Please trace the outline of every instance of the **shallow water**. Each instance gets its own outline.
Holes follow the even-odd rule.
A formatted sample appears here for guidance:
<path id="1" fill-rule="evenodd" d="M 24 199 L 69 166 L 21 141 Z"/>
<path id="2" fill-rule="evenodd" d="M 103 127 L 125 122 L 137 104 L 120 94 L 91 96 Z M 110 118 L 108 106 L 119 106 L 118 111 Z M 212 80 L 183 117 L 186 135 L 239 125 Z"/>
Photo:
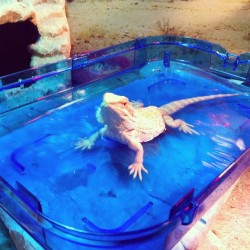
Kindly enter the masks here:
<path id="1" fill-rule="evenodd" d="M 154 225 L 168 219 L 169 212 L 172 206 L 193 187 L 197 195 L 218 175 L 240 156 L 250 145 L 250 128 L 249 123 L 250 111 L 250 98 L 245 95 L 212 100 L 192 105 L 176 113 L 173 117 L 185 120 L 188 124 L 193 124 L 196 130 L 201 135 L 187 135 L 176 130 L 170 129 L 152 141 L 143 144 L 145 152 L 144 165 L 148 170 L 150 174 L 143 174 L 143 182 L 133 179 L 128 174 L 127 168 L 133 160 L 134 154 L 127 146 L 104 138 L 98 141 L 93 149 L 85 151 L 75 150 L 74 146 L 78 138 L 88 136 L 100 129 L 101 125 L 96 121 L 95 112 L 102 99 L 102 92 L 93 95 L 89 100 L 72 101 L 68 94 L 59 98 L 69 99 L 69 104 L 37 118 L 23 126 L 0 138 L 1 145 L 9 145 L 2 148 L 0 154 L 0 170 L 4 172 L 4 178 L 12 184 L 17 180 L 36 196 L 41 202 L 44 214 L 61 223 L 78 228 L 92 231 L 119 230 L 132 230 Z M 175 64 L 169 69 L 165 69 L 160 62 L 152 62 L 139 71 L 140 78 L 122 86 L 109 88 L 106 90 L 127 96 L 130 100 L 141 101 L 145 106 L 152 105 L 159 106 L 177 100 L 192 97 L 224 93 L 232 93 L 237 92 L 228 81 L 185 65 Z M 47 102 L 57 102 L 56 98 Z"/>

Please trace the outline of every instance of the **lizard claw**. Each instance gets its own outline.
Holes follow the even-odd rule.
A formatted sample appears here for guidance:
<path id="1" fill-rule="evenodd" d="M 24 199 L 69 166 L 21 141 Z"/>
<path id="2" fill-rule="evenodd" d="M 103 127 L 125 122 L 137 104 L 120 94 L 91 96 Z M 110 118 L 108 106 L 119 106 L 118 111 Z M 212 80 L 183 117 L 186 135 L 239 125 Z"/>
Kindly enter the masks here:
<path id="1" fill-rule="evenodd" d="M 94 146 L 94 142 L 93 142 L 89 139 L 80 139 L 75 145 L 75 149 L 81 149 L 83 150 L 88 149 L 88 150 L 92 148 Z"/>
<path id="2" fill-rule="evenodd" d="M 185 122 L 183 122 L 179 128 L 179 131 L 181 131 L 187 134 L 187 133 L 192 135 L 194 134 L 199 135 L 199 133 L 193 129 L 192 129 L 194 126 Z"/>
<path id="3" fill-rule="evenodd" d="M 132 164 L 127 168 L 130 170 L 129 175 L 132 175 L 133 173 L 133 178 L 134 180 L 137 176 L 137 174 L 140 180 L 141 182 L 142 180 L 142 171 L 146 172 L 147 173 L 148 173 L 147 169 L 140 163 L 136 163 L 136 162 Z"/>

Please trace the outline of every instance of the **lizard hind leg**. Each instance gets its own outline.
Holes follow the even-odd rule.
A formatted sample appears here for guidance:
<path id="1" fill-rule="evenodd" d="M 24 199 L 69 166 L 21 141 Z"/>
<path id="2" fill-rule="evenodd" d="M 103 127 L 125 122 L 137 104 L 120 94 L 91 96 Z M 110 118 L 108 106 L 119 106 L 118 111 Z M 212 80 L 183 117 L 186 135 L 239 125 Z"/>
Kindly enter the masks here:
<path id="1" fill-rule="evenodd" d="M 187 134 L 191 134 L 191 135 L 195 134 L 199 135 L 199 134 L 196 130 L 192 129 L 193 127 L 193 125 L 189 124 L 184 121 L 180 119 L 178 119 L 174 120 L 171 116 L 166 115 L 164 116 L 163 117 L 164 121 L 167 126 L 173 128 L 178 128 L 180 132 L 181 131 Z"/>

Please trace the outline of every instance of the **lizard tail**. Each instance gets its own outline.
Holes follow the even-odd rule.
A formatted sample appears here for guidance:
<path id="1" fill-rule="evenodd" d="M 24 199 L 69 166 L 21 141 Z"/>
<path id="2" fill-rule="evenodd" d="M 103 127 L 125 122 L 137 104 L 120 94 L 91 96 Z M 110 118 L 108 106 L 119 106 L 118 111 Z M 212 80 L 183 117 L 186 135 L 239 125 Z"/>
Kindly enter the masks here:
<path id="1" fill-rule="evenodd" d="M 184 108 L 189 105 L 191 105 L 195 103 L 205 101 L 214 99 L 227 97 L 236 96 L 244 94 L 245 93 L 235 93 L 233 94 L 219 94 L 215 95 L 203 96 L 197 97 L 174 101 L 160 107 L 159 108 L 165 112 L 169 115 L 170 115 Z"/>

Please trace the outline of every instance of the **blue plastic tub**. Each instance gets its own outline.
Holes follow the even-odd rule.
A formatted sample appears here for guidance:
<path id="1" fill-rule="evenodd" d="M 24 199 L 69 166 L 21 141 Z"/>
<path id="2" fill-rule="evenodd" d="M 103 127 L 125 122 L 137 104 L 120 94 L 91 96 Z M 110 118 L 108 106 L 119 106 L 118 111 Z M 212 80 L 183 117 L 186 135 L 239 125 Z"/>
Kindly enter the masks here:
<path id="1" fill-rule="evenodd" d="M 0 78 L 1 87 L 0 144 L 0 206 L 10 215 L 36 240 L 46 249 L 169 249 L 175 245 L 192 225 L 232 186 L 247 167 L 250 156 L 250 98 L 248 94 L 216 99 L 190 105 L 172 116 L 181 119 L 194 126 L 199 135 L 188 135 L 171 128 L 153 140 L 143 144 L 144 150 L 144 165 L 150 173 L 144 174 L 142 182 L 129 176 L 127 168 L 133 160 L 134 154 L 127 146 L 105 138 L 100 139 L 92 149 L 83 151 L 74 149 L 78 138 L 88 137 L 103 126 L 96 121 L 95 113 L 102 100 L 103 94 L 109 92 L 126 96 L 131 100 L 143 102 L 145 106 L 153 105 L 158 106 L 177 100 L 199 96 L 234 93 L 248 93 L 250 82 L 250 54 L 232 55 L 220 46 L 199 40 L 182 37 L 161 36 L 139 39 L 98 51 L 76 56 L 74 58 Z"/>

